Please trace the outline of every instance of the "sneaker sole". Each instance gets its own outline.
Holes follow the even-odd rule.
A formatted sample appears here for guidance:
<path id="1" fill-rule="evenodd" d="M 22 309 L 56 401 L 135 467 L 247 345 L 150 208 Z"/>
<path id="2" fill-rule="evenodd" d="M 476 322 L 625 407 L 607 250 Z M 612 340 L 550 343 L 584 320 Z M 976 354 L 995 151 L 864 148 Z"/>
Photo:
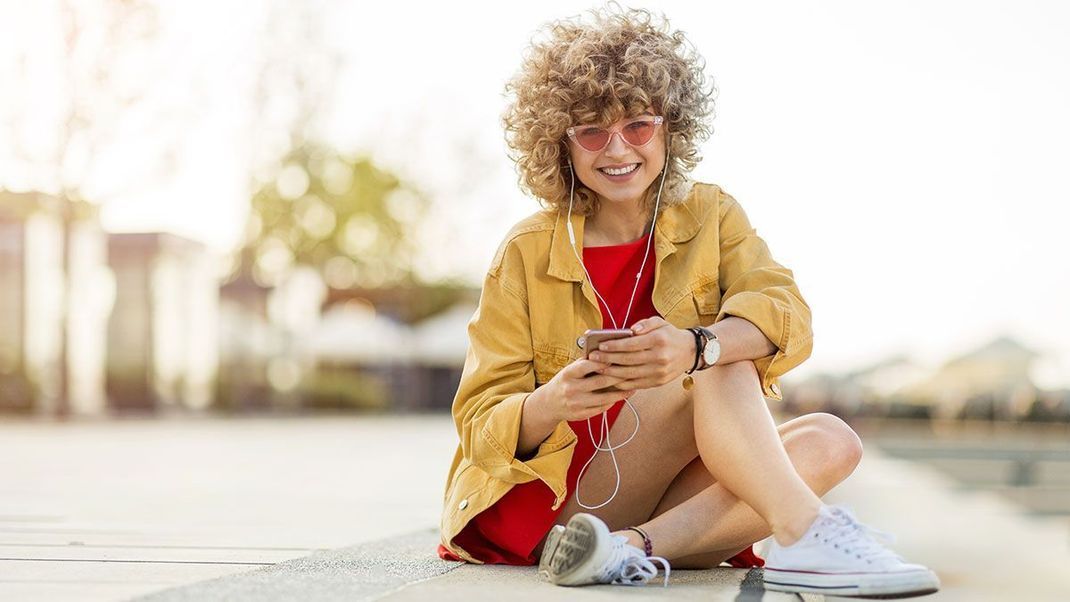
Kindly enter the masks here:
<path id="1" fill-rule="evenodd" d="M 593 583 L 589 574 L 594 568 L 604 562 L 607 549 L 600 550 L 597 544 L 599 540 L 608 541 L 611 534 L 602 522 L 589 515 L 580 513 L 573 516 L 564 528 L 552 530 L 547 539 L 540 562 L 540 570 L 556 585 L 569 586 Z"/>
<path id="2" fill-rule="evenodd" d="M 547 535 L 541 555 L 537 573 L 547 578 L 551 577 L 550 560 L 553 557 L 558 545 L 559 540 L 566 528 L 562 525 L 554 525 L 551 530 Z"/>
<path id="3" fill-rule="evenodd" d="M 867 574 L 827 574 L 779 570 L 766 568 L 763 572 L 764 586 L 766 590 L 799 593 L 812 593 L 829 595 L 887 599 L 913 597 L 935 593 L 939 588 L 939 580 L 932 571 L 917 571 L 901 573 Z"/>

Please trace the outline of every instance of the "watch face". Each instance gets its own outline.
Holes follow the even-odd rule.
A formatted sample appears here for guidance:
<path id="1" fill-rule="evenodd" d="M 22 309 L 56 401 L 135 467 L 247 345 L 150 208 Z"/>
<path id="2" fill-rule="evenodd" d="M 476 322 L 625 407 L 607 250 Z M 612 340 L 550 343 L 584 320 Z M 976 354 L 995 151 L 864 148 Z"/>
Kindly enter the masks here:
<path id="1" fill-rule="evenodd" d="M 703 359 L 707 365 L 714 365 L 719 358 L 720 352 L 720 343 L 715 339 L 708 340 L 708 342 L 703 351 Z"/>

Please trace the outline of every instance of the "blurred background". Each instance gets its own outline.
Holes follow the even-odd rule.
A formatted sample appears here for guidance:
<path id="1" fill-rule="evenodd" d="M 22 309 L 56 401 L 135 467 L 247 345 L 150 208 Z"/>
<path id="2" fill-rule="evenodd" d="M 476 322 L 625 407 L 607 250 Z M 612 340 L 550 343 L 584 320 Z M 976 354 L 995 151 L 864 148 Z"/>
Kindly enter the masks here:
<path id="1" fill-rule="evenodd" d="M 559 0 L 529 3 L 72 1 L 24 2 L 0 1 L 0 408 L 4 422 L 94 422 L 137 419 L 391 415 L 449 422 L 447 415 L 467 348 L 465 326 L 474 311 L 484 271 L 507 228 L 539 206 L 519 191 L 500 125 L 505 85 L 538 25 L 594 6 Z M 889 453 L 943 470 L 963 487 L 996 492 L 1028 514 L 1070 519 L 1070 248 L 1067 242 L 1070 141 L 1070 7 L 1060 2 L 907 2 L 879 4 L 834 1 L 819 3 L 637 3 L 664 13 L 697 46 L 718 89 L 713 133 L 694 178 L 719 184 L 739 200 L 778 261 L 792 269 L 813 313 L 814 355 L 784 379 L 779 415 L 831 410 Z"/>

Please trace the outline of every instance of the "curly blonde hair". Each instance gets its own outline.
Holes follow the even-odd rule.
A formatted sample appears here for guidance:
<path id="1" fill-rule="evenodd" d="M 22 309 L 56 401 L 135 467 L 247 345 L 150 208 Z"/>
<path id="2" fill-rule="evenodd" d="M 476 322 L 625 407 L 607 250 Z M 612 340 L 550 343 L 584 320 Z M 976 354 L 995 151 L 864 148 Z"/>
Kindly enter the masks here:
<path id="1" fill-rule="evenodd" d="M 623 9 L 613 3 L 602 9 L 592 9 L 593 22 L 585 25 L 579 17 L 548 23 L 541 31 L 546 37 L 540 40 L 537 33 L 517 73 L 504 89 L 511 101 L 502 118 L 511 157 L 518 167 L 520 186 L 551 210 L 567 207 L 569 191 L 567 128 L 578 123 L 612 124 L 622 118 L 637 115 L 650 108 L 663 116 L 671 137 L 662 207 L 681 203 L 689 188 L 687 175 L 701 159 L 698 147 L 712 132 L 707 122 L 712 116 L 716 89 L 703 74 L 705 63 L 681 31 L 671 31 L 664 16 L 657 20 L 647 10 Z M 597 195 L 577 179 L 575 211 L 589 216 L 598 210 Z M 647 190 L 642 202 L 650 205 L 660 177 Z"/>

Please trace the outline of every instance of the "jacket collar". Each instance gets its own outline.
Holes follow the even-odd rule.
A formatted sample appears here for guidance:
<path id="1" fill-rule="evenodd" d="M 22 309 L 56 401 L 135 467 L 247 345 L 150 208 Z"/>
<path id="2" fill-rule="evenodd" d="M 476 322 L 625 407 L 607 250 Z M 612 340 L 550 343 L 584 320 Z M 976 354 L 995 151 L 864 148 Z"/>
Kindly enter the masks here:
<path id="1" fill-rule="evenodd" d="M 694 186 L 683 202 L 662 210 L 656 221 L 654 245 L 657 257 L 662 258 L 676 251 L 675 245 L 690 240 L 696 235 L 702 224 L 696 215 Z M 571 219 L 576 238 L 575 254 L 571 248 L 566 223 L 568 213 L 558 212 L 554 226 L 547 274 L 568 281 L 582 282 L 584 278 L 583 268 L 577 260 L 576 255 L 583 247 L 585 216 L 574 212 Z"/>
<path id="2" fill-rule="evenodd" d="M 549 262 L 548 275 L 567 281 L 582 282 L 584 273 L 575 256 L 569 240 L 566 222 L 567 218 L 567 213 L 559 211 L 554 226 L 549 256 Z M 574 213 L 572 217 L 572 225 L 577 238 L 576 243 L 577 254 L 582 247 L 584 231 L 585 215 Z"/>

